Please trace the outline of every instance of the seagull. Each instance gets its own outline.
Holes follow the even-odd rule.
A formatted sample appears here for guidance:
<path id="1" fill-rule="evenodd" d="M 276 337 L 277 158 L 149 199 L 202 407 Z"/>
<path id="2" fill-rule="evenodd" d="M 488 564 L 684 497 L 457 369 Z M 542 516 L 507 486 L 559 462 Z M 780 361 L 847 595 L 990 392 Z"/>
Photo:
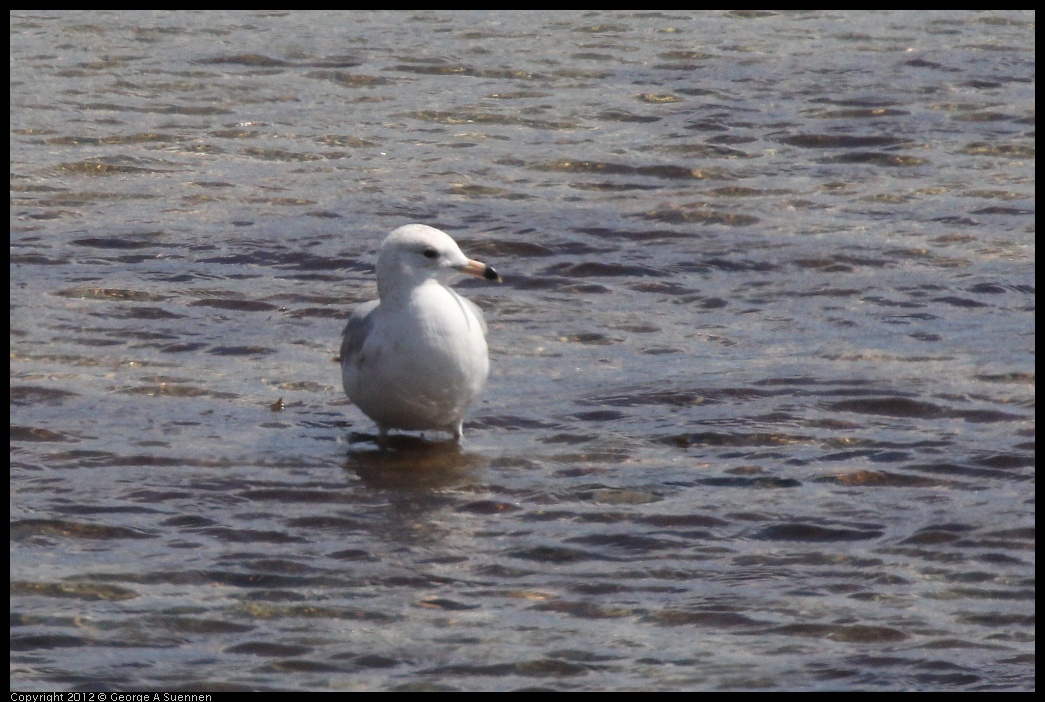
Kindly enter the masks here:
<path id="1" fill-rule="evenodd" d="M 344 328 L 340 357 L 344 390 L 353 403 L 378 426 L 382 443 L 387 439 L 389 429 L 450 431 L 458 442 L 463 436 L 463 415 L 483 388 L 490 368 L 483 311 L 448 286 L 464 274 L 500 283 L 501 277 L 491 266 L 468 258 L 448 234 L 430 226 L 415 223 L 402 226 L 390 233 L 380 247 L 376 268 L 379 299 L 357 305 Z"/>

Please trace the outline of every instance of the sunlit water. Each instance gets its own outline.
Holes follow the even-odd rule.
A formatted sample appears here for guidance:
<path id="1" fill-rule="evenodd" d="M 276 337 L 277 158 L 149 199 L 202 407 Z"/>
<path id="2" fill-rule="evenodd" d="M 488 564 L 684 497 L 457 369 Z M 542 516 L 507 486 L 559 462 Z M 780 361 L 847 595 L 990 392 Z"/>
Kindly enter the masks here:
<path id="1" fill-rule="evenodd" d="M 1030 12 L 14 12 L 11 17 L 11 684 L 14 689 L 582 690 L 823 689 L 1027 690 L 1034 688 L 1034 14 Z M 492 378 L 466 421 L 462 446 L 405 436 L 380 449 L 372 424 L 344 399 L 335 357 L 351 306 L 374 296 L 375 249 L 388 231 L 412 220 L 440 227 L 505 277 L 503 286 L 466 282 L 457 287 L 484 308 L 490 327 Z"/>

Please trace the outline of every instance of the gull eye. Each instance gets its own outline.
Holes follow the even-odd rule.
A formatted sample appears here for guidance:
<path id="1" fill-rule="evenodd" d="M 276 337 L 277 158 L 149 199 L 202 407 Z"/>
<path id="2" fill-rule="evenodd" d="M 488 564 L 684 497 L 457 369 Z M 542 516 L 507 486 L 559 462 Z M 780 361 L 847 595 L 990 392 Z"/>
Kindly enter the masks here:
<path id="1" fill-rule="evenodd" d="M 437 250 L 433 248 L 429 247 L 424 249 L 422 253 L 426 258 L 433 259 L 438 258 L 439 255 Z"/>

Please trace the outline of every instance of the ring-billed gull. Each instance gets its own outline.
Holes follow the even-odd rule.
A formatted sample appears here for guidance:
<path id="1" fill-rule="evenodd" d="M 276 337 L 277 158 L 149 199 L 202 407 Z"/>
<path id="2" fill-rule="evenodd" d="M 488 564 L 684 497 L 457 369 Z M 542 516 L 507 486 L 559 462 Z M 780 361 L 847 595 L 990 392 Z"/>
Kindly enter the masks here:
<path id="1" fill-rule="evenodd" d="M 457 441 L 462 437 L 462 416 L 486 383 L 489 367 L 485 319 L 480 309 L 447 286 L 463 274 L 500 282 L 500 275 L 489 265 L 467 258 L 449 234 L 423 224 L 408 224 L 393 231 L 380 246 L 376 270 L 379 299 L 360 304 L 352 313 L 344 330 L 340 356 L 344 390 L 353 403 L 377 424 L 383 441 L 390 429 L 451 431 Z"/>

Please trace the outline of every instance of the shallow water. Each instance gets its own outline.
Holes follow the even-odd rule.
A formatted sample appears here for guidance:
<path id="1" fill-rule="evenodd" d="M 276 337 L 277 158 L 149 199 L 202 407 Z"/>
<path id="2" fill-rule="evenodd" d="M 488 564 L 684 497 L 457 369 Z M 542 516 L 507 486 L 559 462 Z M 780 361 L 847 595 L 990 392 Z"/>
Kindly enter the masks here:
<path id="1" fill-rule="evenodd" d="M 1033 690 L 1034 684 L 1034 14 L 1029 12 L 350 12 L 16 12 L 11 15 L 11 684 L 13 689 L 583 690 L 820 689 Z M 344 399 L 334 355 L 351 305 L 374 296 L 373 257 L 384 234 L 410 220 L 439 226 L 506 278 L 502 286 L 467 281 L 457 287 L 484 308 L 490 327 L 492 378 L 467 420 L 463 446 L 404 436 L 379 449 L 372 425 Z"/>

